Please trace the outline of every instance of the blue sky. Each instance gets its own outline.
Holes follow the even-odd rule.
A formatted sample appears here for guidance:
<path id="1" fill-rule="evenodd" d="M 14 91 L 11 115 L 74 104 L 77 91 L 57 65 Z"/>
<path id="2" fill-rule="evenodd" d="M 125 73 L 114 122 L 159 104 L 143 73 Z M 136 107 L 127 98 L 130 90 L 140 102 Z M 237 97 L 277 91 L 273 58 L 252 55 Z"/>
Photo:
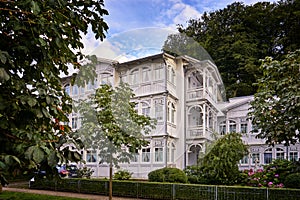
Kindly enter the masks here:
<path id="1" fill-rule="evenodd" d="M 118 37 L 126 32 L 150 27 L 152 28 L 163 29 L 164 35 L 167 28 L 170 32 L 176 32 L 176 25 L 181 24 L 186 25 L 188 20 L 191 19 L 200 18 L 205 11 L 209 12 L 225 8 L 226 6 L 236 1 L 233 0 L 104 0 L 104 4 L 110 15 L 104 17 L 109 27 L 107 35 L 107 40 Z M 85 46 L 84 53 L 89 53 L 101 45 L 103 45 L 103 42 L 95 40 L 93 34 L 90 33 L 83 38 Z M 247 5 L 254 4 L 260 0 L 244 0 L 243 2 Z M 146 35 L 149 29 L 146 29 L 142 37 Z M 123 36 L 121 41 L 125 41 Z M 264 0 L 267 1 L 274 2 L 271 0 Z"/>

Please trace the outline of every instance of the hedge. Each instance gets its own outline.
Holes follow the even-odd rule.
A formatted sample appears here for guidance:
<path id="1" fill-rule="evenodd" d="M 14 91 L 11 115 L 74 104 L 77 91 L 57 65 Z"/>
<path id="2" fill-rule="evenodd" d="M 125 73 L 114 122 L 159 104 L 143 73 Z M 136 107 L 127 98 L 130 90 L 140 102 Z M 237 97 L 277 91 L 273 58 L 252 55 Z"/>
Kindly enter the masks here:
<path id="1" fill-rule="evenodd" d="M 113 180 L 113 196 L 118 196 L 145 199 L 163 199 L 170 200 L 174 199 L 183 200 L 238 200 L 296 200 L 300 199 L 300 189 L 272 188 L 259 188 L 235 186 L 217 186 L 207 185 L 185 184 L 144 182 L 130 181 L 119 181 Z M 109 187 L 108 180 L 84 179 L 63 179 L 55 181 L 50 181 L 46 179 L 40 179 L 31 184 L 31 188 L 36 189 L 43 189 L 59 191 L 64 191 L 82 193 L 89 193 L 103 195 L 108 195 Z"/>

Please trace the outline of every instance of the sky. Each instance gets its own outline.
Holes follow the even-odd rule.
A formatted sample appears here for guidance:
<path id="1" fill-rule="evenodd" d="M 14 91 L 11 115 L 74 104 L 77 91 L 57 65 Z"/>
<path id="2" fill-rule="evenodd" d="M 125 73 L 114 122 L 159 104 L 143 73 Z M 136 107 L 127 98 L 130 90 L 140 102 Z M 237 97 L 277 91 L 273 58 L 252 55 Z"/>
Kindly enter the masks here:
<path id="1" fill-rule="evenodd" d="M 108 59 L 121 58 L 125 54 L 134 59 L 139 50 L 148 50 L 152 53 L 161 48 L 162 43 L 166 38 L 168 34 L 177 32 L 176 26 L 179 24 L 186 26 L 189 19 L 199 19 L 204 12 L 212 12 L 223 8 L 235 2 L 234 0 L 104 0 L 105 9 L 108 9 L 109 15 L 104 17 L 104 18 L 110 28 L 106 34 L 107 38 L 104 42 L 95 39 L 91 31 L 85 36 L 83 36 L 83 42 L 85 46 L 83 52 L 87 54 L 95 54 L 100 57 L 110 58 Z M 260 0 L 243 0 L 244 4 L 249 5 L 254 4 Z M 265 1 L 274 2 L 271 0 L 263 0 Z M 133 57 L 128 55 L 134 53 Z"/>

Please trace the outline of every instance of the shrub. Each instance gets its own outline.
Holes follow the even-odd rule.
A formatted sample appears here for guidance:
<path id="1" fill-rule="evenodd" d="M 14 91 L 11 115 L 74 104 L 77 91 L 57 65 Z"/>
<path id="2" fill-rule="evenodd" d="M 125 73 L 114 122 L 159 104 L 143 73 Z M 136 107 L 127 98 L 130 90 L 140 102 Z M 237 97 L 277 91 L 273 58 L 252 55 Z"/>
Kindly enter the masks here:
<path id="1" fill-rule="evenodd" d="M 113 178 L 117 180 L 129 180 L 131 177 L 132 175 L 133 174 L 126 170 L 119 170 L 118 172 L 114 173 L 114 177 Z"/>
<path id="2" fill-rule="evenodd" d="M 188 181 L 186 174 L 181 170 L 177 168 L 164 168 L 156 170 L 155 170 L 149 173 L 148 176 L 148 180 L 154 182 L 164 182 L 181 183 L 187 183 L 187 179 Z"/>
<path id="3" fill-rule="evenodd" d="M 87 178 L 89 179 L 93 173 L 95 171 L 90 168 L 84 167 L 83 168 L 79 168 L 77 171 L 78 178 Z"/>
<path id="4" fill-rule="evenodd" d="M 290 174 L 286 176 L 284 183 L 285 187 L 292 188 L 300 188 L 300 173 L 292 173 L 294 174 Z"/>

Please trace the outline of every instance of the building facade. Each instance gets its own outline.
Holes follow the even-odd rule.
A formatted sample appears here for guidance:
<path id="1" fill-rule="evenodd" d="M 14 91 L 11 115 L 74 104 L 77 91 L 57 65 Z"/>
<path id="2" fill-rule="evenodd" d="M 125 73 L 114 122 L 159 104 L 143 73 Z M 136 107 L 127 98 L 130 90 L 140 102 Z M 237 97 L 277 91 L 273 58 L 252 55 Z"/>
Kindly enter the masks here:
<path id="1" fill-rule="evenodd" d="M 283 146 L 271 147 L 264 145 L 264 141 L 255 138 L 255 133 L 250 132 L 253 128 L 250 121 L 247 117 L 251 96 L 234 98 L 226 102 L 224 87 L 221 77 L 215 64 L 208 60 L 200 61 L 188 56 L 174 56 L 164 53 L 154 55 L 123 63 L 119 63 L 113 60 L 99 59 L 99 63 L 96 68 L 96 79 L 94 83 L 88 83 L 83 87 L 71 85 L 68 78 L 63 79 L 63 84 L 66 90 L 73 99 L 85 98 L 94 92 L 97 87 L 102 84 L 109 84 L 116 87 L 121 81 L 128 83 L 135 94 L 134 100 L 138 113 L 149 116 L 157 121 L 156 127 L 150 134 L 145 136 L 150 145 L 134 152 L 134 156 L 130 163 L 124 163 L 120 164 L 121 169 L 125 169 L 133 173 L 134 178 L 147 178 L 148 172 L 164 167 L 176 167 L 182 169 L 188 166 L 197 164 L 197 160 L 200 153 L 205 151 L 205 143 L 213 139 L 212 134 L 216 133 L 221 135 L 231 132 L 241 132 L 245 143 L 249 145 L 250 154 L 240 161 L 240 169 L 259 167 L 270 162 L 272 159 L 288 157 L 298 161 L 299 145 L 293 146 L 287 148 Z M 95 177 L 103 177 L 108 176 L 108 163 L 99 163 L 97 151 L 90 149 L 83 149 L 82 154 L 87 166 L 93 168 Z M 80 115 L 74 112 L 69 116 L 70 124 L 73 130 L 80 128 Z"/>

